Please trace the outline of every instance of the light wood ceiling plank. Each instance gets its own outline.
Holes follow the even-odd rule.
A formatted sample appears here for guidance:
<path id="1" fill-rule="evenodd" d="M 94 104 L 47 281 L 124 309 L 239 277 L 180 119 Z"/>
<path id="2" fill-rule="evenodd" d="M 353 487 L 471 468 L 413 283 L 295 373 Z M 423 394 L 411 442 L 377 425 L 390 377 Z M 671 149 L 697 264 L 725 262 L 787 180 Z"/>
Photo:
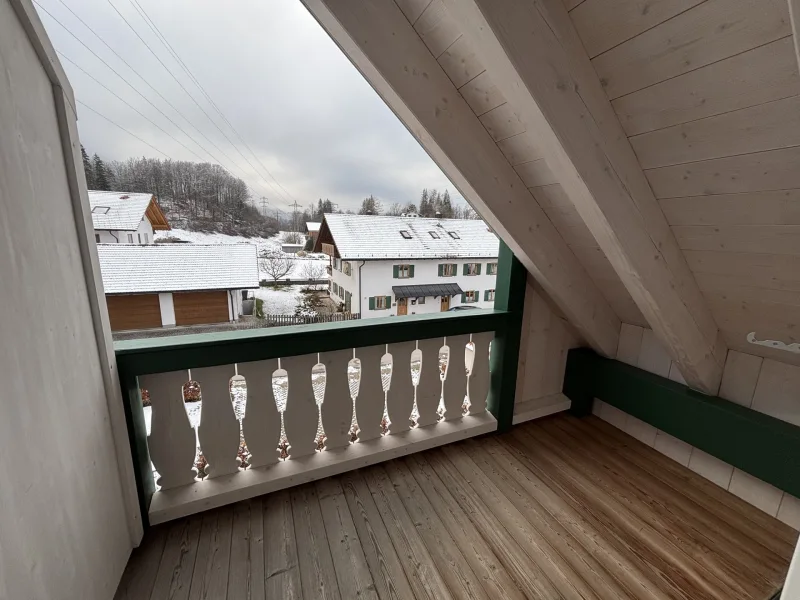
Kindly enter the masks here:
<path id="1" fill-rule="evenodd" d="M 673 226 L 684 225 L 800 225 L 800 189 L 731 194 L 711 195 L 662 199 L 660 203 L 668 222 Z"/>
<path id="2" fill-rule="evenodd" d="M 460 92 L 464 98 L 476 115 L 481 116 L 505 103 L 505 99 L 492 81 L 488 71 L 485 71 L 459 89 Z"/>
<path id="3" fill-rule="evenodd" d="M 784 37 L 791 33 L 786 0 L 709 0 L 657 26 L 597 57 L 592 61 L 609 97 L 613 99 L 762 45 Z"/>
<path id="4" fill-rule="evenodd" d="M 796 146 L 800 145 L 800 96 L 795 96 L 670 127 L 629 138 L 643 168 L 647 169 Z"/>
<path id="5" fill-rule="evenodd" d="M 487 131 L 392 0 L 366 0 L 356 3 L 346 0 L 303 0 L 307 7 L 429 153 L 463 195 L 506 242 L 547 293 L 558 305 L 583 338 L 602 354 L 612 356 L 616 350 L 620 321 L 601 293 L 513 169 Z"/>
<path id="6" fill-rule="evenodd" d="M 723 252 L 740 252 L 774 254 L 782 254 L 800 256 L 800 225 L 717 225 L 713 226 L 674 226 L 673 230 L 681 248 L 688 250 L 701 250 Z"/>
<path id="7" fill-rule="evenodd" d="M 718 279 L 726 282 L 760 288 L 794 291 L 800 291 L 800 256 L 759 253 L 740 253 L 712 251 L 686 251 L 687 261 L 694 272 L 703 275 L 697 279 Z"/>
<path id="8" fill-rule="evenodd" d="M 794 52 L 793 37 L 789 36 L 670 79 L 614 100 L 612 104 L 628 136 L 639 134 L 800 94 L 800 78 Z"/>
<path id="9" fill-rule="evenodd" d="M 445 0 L 446 5 L 485 63 L 491 70 L 493 79 L 509 101 L 519 112 L 528 130 L 542 142 L 548 163 L 645 317 L 666 344 L 688 382 L 696 388 L 716 394 L 726 351 L 712 316 L 640 168 L 633 151 L 600 84 L 563 5 L 556 0 L 545 0 L 535 4 L 522 0 Z"/>
<path id="10" fill-rule="evenodd" d="M 461 32 L 446 10 L 441 0 L 433 0 L 423 12 L 414 24 L 414 28 L 430 51 L 436 59 L 459 38 Z"/>
<path id="11" fill-rule="evenodd" d="M 497 142 L 520 134 L 526 132 L 526 127 L 515 108 L 507 102 L 491 110 L 480 116 L 480 120 L 491 136 L 493 140 Z"/>
<path id="12" fill-rule="evenodd" d="M 445 51 L 437 60 L 457 88 L 461 87 L 485 70 L 484 67 L 471 47 L 468 38 L 462 36 Z"/>

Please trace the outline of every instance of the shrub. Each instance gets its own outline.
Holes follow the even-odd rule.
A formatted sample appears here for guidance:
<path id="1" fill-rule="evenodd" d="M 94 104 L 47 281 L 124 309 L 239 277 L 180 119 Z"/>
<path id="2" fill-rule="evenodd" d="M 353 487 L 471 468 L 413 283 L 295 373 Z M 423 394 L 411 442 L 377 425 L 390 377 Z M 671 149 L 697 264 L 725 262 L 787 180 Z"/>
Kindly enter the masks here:
<path id="1" fill-rule="evenodd" d="M 264 312 L 263 307 L 264 303 L 262 298 L 255 298 L 255 316 L 260 319 L 264 319 Z"/>

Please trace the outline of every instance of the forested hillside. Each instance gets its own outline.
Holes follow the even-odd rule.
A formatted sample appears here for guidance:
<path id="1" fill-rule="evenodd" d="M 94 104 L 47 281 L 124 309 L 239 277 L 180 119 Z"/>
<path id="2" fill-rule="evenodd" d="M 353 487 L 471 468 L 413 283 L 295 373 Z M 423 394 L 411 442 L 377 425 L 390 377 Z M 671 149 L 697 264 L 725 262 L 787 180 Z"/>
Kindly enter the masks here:
<path id="1" fill-rule="evenodd" d="M 250 200 L 250 193 L 244 181 L 231 175 L 219 165 L 147 158 L 132 158 L 122 162 L 117 161 L 106 163 L 95 154 L 92 159 L 83 151 L 84 166 L 88 189 L 151 193 L 155 194 L 171 225 L 195 231 L 214 231 L 236 235 L 256 235 L 268 237 L 278 231 L 278 223 L 274 218 L 261 215 Z"/>

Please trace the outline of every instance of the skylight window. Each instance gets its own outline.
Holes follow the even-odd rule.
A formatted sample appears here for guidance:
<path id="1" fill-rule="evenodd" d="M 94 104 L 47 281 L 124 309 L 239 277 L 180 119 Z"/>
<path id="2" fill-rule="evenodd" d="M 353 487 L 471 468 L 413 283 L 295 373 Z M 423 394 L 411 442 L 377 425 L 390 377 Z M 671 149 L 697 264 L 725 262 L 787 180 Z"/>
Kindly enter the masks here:
<path id="1" fill-rule="evenodd" d="M 457 232 L 451 231 L 452 232 L 448 232 L 449 236 L 454 239 L 460 239 L 460 237 Z"/>
<path id="2" fill-rule="evenodd" d="M 93 215 L 94 214 L 107 214 L 110 209 L 110 207 L 102 206 L 95 206 L 92 210 Z"/>
<path id="3" fill-rule="evenodd" d="M 435 239 L 440 239 L 440 237 L 437 232 L 431 231 L 429 233 L 432 238 Z"/>
<path id="4" fill-rule="evenodd" d="M 409 231 L 405 230 L 401 230 L 400 232 L 401 236 L 405 239 L 412 239 L 412 236 Z"/>

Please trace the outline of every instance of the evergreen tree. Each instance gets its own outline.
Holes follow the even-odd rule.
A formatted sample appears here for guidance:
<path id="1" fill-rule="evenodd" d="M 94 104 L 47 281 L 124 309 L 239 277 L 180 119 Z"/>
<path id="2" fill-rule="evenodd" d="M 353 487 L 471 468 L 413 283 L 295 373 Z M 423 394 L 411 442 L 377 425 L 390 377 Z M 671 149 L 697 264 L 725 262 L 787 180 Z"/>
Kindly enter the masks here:
<path id="1" fill-rule="evenodd" d="M 428 193 L 428 189 L 423 189 L 420 201 L 419 210 L 419 214 L 423 217 L 427 217 L 431 216 L 431 210 Z"/>
<path id="2" fill-rule="evenodd" d="M 81 145 L 81 151 L 86 181 L 87 189 L 91 190 L 95 189 L 94 174 L 92 163 L 83 145 Z"/>
<path id="3" fill-rule="evenodd" d="M 364 199 L 358 213 L 362 215 L 368 214 L 373 215 L 380 215 L 382 212 L 382 207 L 380 201 L 376 199 L 373 195 L 371 195 Z"/>
<path id="4" fill-rule="evenodd" d="M 404 209 L 404 212 L 409 213 L 418 213 L 417 208 L 415 204 L 413 203 L 408 203 Z"/>
<path id="5" fill-rule="evenodd" d="M 94 186 L 96 190 L 110 191 L 111 187 L 108 169 L 98 155 L 94 153 L 93 160 Z"/>
<path id="6" fill-rule="evenodd" d="M 441 198 L 440 211 L 442 214 L 442 218 L 449 219 L 453 218 L 453 209 L 450 198 L 449 192 L 446 189 Z"/>

